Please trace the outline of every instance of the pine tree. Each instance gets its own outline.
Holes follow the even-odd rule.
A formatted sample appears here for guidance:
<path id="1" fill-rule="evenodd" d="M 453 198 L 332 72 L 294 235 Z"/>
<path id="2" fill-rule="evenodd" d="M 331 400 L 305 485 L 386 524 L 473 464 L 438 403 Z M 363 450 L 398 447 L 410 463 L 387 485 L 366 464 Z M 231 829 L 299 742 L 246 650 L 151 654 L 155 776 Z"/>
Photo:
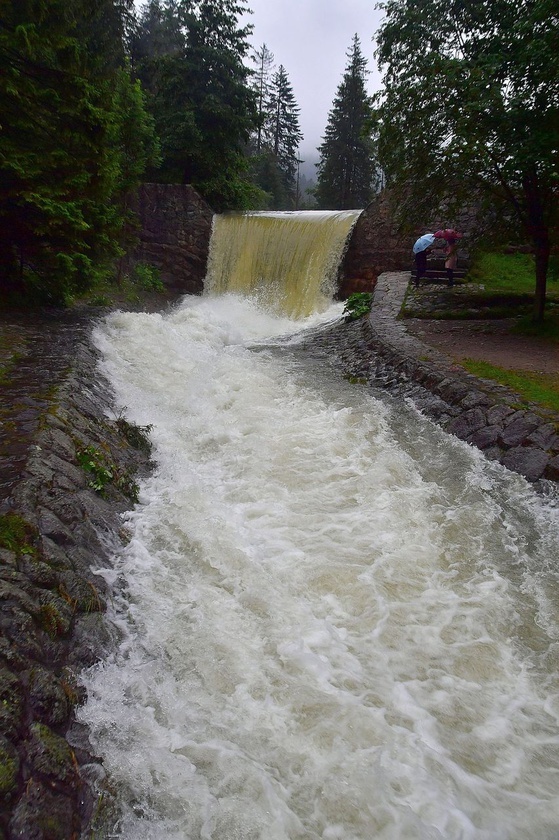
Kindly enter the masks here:
<path id="1" fill-rule="evenodd" d="M 17 0 L 2 0 L 2 26 L 0 30 L 0 108 L 3 116 L 0 137 L 0 266 L 3 291 L 59 304 L 87 286 L 118 252 L 126 212 L 120 198 L 139 174 L 127 151 L 123 128 L 130 115 L 122 111 L 122 102 L 127 98 L 134 101 L 133 116 L 125 127 L 139 137 L 150 133 L 139 89 L 134 88 L 124 62 L 123 25 L 116 23 L 117 40 L 101 38 L 102 24 L 115 23 L 113 0 L 99 0 L 94 5 L 86 0 L 51 0 L 47 5 Z"/>
<path id="2" fill-rule="evenodd" d="M 256 67 L 253 79 L 253 85 L 257 95 L 257 102 L 258 124 L 255 147 L 256 154 L 260 154 L 265 136 L 265 126 L 268 119 L 268 105 L 270 96 L 271 84 L 271 75 L 274 64 L 274 54 L 270 51 L 264 42 L 261 47 L 255 51 L 252 57 Z"/>
<path id="3" fill-rule="evenodd" d="M 366 206 L 371 200 L 375 175 L 372 143 L 367 131 L 373 117 L 371 100 L 366 91 L 367 62 L 362 53 L 359 39 L 356 34 L 347 55 L 348 63 L 330 112 L 323 142 L 318 148 L 320 159 L 317 165 L 317 186 L 315 192 L 318 205 L 324 209 L 358 209 Z"/>

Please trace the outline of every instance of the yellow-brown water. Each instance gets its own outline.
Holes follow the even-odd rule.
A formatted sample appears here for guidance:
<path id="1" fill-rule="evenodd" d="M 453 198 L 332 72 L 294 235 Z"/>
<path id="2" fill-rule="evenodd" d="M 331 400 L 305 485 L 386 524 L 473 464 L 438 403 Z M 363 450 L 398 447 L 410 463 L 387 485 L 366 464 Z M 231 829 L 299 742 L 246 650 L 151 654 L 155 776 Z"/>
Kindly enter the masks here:
<path id="1" fill-rule="evenodd" d="M 310 327 L 341 315 L 342 303 L 304 320 L 272 315 L 250 300 L 230 291 L 220 296 L 188 297 L 167 313 L 113 313 L 95 330 L 95 340 L 114 388 L 116 403 L 133 423 L 150 426 L 155 470 L 141 482 L 140 501 L 125 517 L 131 539 L 102 574 L 114 589 L 111 613 L 119 646 L 107 660 L 83 676 L 89 699 L 78 713 L 88 726 L 93 752 L 104 760 L 91 770 L 116 797 L 113 823 L 102 837 L 132 840 L 559 840 L 559 499 L 555 493 L 539 496 L 526 481 L 424 419 L 408 402 L 345 380 L 307 341 Z"/>
<path id="2" fill-rule="evenodd" d="M 361 211 L 315 211 L 250 213 L 219 215 L 214 220 L 205 290 L 210 295 L 233 293 L 253 298 L 270 312 L 300 318 L 326 308 L 336 291 L 338 267 L 351 230 Z"/>

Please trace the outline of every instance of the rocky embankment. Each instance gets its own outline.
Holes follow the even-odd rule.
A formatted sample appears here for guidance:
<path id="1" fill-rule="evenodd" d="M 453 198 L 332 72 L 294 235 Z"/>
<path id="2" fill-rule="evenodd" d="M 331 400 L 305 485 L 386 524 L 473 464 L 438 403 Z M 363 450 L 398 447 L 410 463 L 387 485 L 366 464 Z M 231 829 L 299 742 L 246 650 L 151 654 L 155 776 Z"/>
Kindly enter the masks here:
<path id="1" fill-rule="evenodd" d="M 90 315 L 80 320 L 35 326 L 32 342 L 26 342 L 24 321 L 13 332 L 20 359 L 1 388 L 6 403 L 0 415 L 0 434 L 4 452 L 0 467 L 0 840 L 68 840 L 88 835 L 97 802 L 94 783 L 100 774 L 99 763 L 90 755 L 87 734 L 75 722 L 74 709 L 83 699 L 79 673 L 109 652 L 115 644 L 114 631 L 103 615 L 109 593 L 103 578 L 94 572 L 106 566 L 126 540 L 121 516 L 136 500 L 138 475 L 150 468 L 147 433 L 113 414 L 110 385 L 99 375 L 97 356 L 89 341 L 92 319 Z M 532 407 L 519 405 L 518 397 L 499 386 L 474 378 L 408 335 L 395 318 L 409 273 L 379 277 L 372 316 L 348 324 L 339 322 L 308 335 L 306 346 L 348 375 L 412 398 L 419 409 L 449 431 L 542 486 L 559 480 L 558 418 Z M 2 324 L 4 333 L 15 326 Z M 18 368 L 26 373 L 18 380 Z"/>
<path id="2" fill-rule="evenodd" d="M 98 660 L 115 644 L 104 615 L 107 593 L 106 583 L 94 571 L 110 564 L 113 553 L 124 543 L 121 514 L 132 507 L 137 493 L 136 476 L 149 465 L 149 444 L 144 431 L 111 414 L 111 390 L 98 372 L 96 355 L 88 340 L 91 321 L 68 323 L 63 342 L 57 329 L 49 342 L 50 320 L 31 336 L 23 327 L 18 331 L 19 351 L 28 372 L 18 384 L 18 363 L 2 392 L 12 400 L 2 413 L 3 473 L 0 524 L 0 838 L 34 840 L 68 840 L 82 836 L 96 806 L 96 795 L 90 782 L 97 774 L 95 760 L 89 753 L 87 736 L 74 721 L 74 707 L 83 700 L 78 673 Z M 51 378 L 40 390 L 28 370 L 37 369 Z M 57 346 L 56 365 L 46 365 L 41 351 Z"/>
<path id="3" fill-rule="evenodd" d="M 492 381 L 479 379 L 453 363 L 450 359 L 406 332 L 405 326 L 397 318 L 409 279 L 409 272 L 390 272 L 378 277 L 371 316 L 345 325 L 336 324 L 308 338 L 307 347 L 323 353 L 350 375 L 394 393 L 411 398 L 419 409 L 448 432 L 481 450 L 488 459 L 498 461 L 511 470 L 519 473 L 542 489 L 559 482 L 559 416 L 535 404 L 527 404 L 514 392 Z"/>

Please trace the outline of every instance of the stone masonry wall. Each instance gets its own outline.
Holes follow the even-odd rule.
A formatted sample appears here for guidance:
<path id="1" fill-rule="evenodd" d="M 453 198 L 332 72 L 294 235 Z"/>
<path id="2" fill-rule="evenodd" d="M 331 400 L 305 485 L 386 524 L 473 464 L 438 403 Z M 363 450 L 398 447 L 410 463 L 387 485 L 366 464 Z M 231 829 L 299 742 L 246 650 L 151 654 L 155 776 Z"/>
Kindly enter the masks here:
<path id="1" fill-rule="evenodd" d="M 374 319 L 366 317 L 346 324 L 339 322 L 311 335 L 303 344 L 315 355 L 322 352 L 329 363 L 340 367 L 344 373 L 401 397 L 410 398 L 419 410 L 448 432 L 481 450 L 488 459 L 495 460 L 545 489 L 546 481 L 559 483 L 559 416 L 536 405 L 522 404 L 517 394 L 493 382 L 479 379 L 463 370 L 434 359 L 423 359 L 406 346 L 406 341 L 388 336 L 386 329 L 379 329 Z"/>
<path id="2" fill-rule="evenodd" d="M 139 227 L 139 242 L 124 261 L 123 270 L 130 271 L 137 262 L 152 264 L 159 270 L 163 281 L 170 291 L 177 294 L 200 294 L 203 289 L 212 224 L 213 211 L 190 185 L 153 184 L 143 184 L 130 201 L 130 207 L 137 215 Z"/>
<path id="3" fill-rule="evenodd" d="M 405 270 L 409 266 L 411 250 L 410 238 L 401 234 L 394 221 L 389 199 L 386 193 L 381 193 L 364 210 L 354 226 L 349 245 L 345 255 L 341 269 L 341 280 L 338 295 L 342 300 L 355 292 L 372 292 L 378 276 L 385 271 Z"/>
<path id="4" fill-rule="evenodd" d="M 4 503 L 2 524 L 19 533 L 11 546 L 0 549 L 0 839 L 71 840 L 82 836 L 98 806 L 94 784 L 102 775 L 102 767 L 90 753 L 87 735 L 75 721 L 74 707 L 84 699 L 78 674 L 112 649 L 115 643 L 104 617 L 108 586 L 94 571 L 110 565 L 113 553 L 125 538 L 120 515 L 133 506 L 138 472 L 149 468 L 147 439 L 121 417 L 109 419 L 112 396 L 108 383 L 99 375 L 95 351 L 86 342 L 78 343 L 67 362 L 72 367 L 62 384 L 49 395 L 50 404 L 29 447 L 29 453 L 20 479 Z"/>
<path id="5" fill-rule="evenodd" d="M 395 220 L 393 201 L 388 190 L 384 190 L 365 208 L 354 226 L 348 247 L 340 271 L 340 281 L 338 297 L 345 300 L 353 292 L 372 292 L 379 275 L 385 272 L 409 270 L 412 266 L 412 246 L 415 239 L 424 233 L 455 225 L 462 232 L 468 234 L 475 223 L 466 212 L 461 214 L 461 218 L 455 221 L 443 218 L 430 220 L 426 223 L 419 219 L 409 232 L 402 232 Z M 442 245 L 439 240 L 439 250 L 442 255 Z M 460 251 L 459 256 L 464 259 L 464 251 Z"/>

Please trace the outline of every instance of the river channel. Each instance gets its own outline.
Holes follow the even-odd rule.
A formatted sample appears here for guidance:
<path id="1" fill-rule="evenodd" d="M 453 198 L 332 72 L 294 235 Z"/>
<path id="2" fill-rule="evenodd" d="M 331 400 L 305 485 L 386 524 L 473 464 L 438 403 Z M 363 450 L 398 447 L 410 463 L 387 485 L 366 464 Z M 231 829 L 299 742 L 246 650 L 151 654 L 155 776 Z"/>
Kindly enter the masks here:
<path id="1" fill-rule="evenodd" d="M 342 315 L 339 303 L 298 321 L 264 311 L 253 299 L 227 292 L 218 297 L 188 298 L 166 314 L 114 313 L 99 326 L 94 336 L 119 404 L 133 422 L 152 425 L 155 469 L 141 487 L 140 503 L 126 517 L 132 539 L 104 573 L 115 589 L 111 618 L 120 631 L 120 644 L 113 657 L 85 674 L 89 699 L 81 714 L 121 803 L 112 836 L 132 840 L 470 840 L 550 840 L 559 836 L 558 499 L 539 496 L 527 482 L 433 425 L 405 401 L 349 382 L 301 347 L 305 331 Z"/>
<path id="2" fill-rule="evenodd" d="M 204 297 L 186 298 L 167 313 L 112 313 L 93 334 L 120 410 L 133 422 L 152 428 L 154 471 L 141 485 L 140 502 L 125 518 L 131 541 L 103 573 L 115 592 L 110 615 L 121 640 L 112 657 L 85 674 L 88 701 L 81 711 L 118 806 L 110 837 L 137 840 L 519 840 L 559 838 L 559 645 L 557 492 L 539 496 L 529 483 L 432 424 L 405 399 L 346 379 L 309 338 L 342 315 L 342 304 L 332 304 L 337 268 L 356 213 L 246 214 L 215 218 Z"/>

